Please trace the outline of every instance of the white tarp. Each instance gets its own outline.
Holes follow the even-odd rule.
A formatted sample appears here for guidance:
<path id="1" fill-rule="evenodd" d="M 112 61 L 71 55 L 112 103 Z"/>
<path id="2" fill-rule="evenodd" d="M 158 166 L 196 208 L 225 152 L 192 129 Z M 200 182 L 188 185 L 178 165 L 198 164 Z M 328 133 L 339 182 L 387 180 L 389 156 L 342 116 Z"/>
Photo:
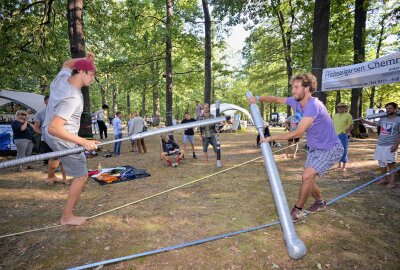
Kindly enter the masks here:
<path id="1" fill-rule="evenodd" d="M 236 105 L 227 103 L 221 103 L 220 106 L 220 113 L 222 114 L 231 116 L 232 121 L 234 120 L 234 116 L 237 111 L 240 111 L 244 113 L 248 118 L 254 124 L 252 117 L 248 110 Z M 213 104 L 210 106 L 210 110 L 211 114 L 215 115 L 216 113 L 216 109 L 215 104 Z"/>
<path id="2" fill-rule="evenodd" d="M 12 102 L 15 102 L 25 106 L 25 107 L 30 108 L 36 113 L 36 112 L 41 110 L 46 107 L 45 106 L 44 101 L 44 96 L 38 94 L 26 92 L 13 91 L 7 90 L 0 90 L 0 106 L 2 106 Z"/>
<path id="3" fill-rule="evenodd" d="M 400 51 L 368 62 L 352 65 L 333 68 L 328 68 L 323 70 L 322 79 L 321 91 L 328 91 L 341 89 L 358 88 L 373 86 L 378 85 L 395 83 L 400 82 Z"/>

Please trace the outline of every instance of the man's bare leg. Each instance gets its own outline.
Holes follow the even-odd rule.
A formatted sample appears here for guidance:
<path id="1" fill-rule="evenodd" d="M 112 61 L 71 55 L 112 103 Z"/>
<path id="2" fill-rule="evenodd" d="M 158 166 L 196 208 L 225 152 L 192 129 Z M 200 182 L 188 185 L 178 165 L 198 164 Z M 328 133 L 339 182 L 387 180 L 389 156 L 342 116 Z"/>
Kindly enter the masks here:
<path id="1" fill-rule="evenodd" d="M 293 143 L 295 144 L 294 147 L 294 151 L 293 158 L 295 159 L 297 156 L 298 146 L 299 148 L 298 143 L 298 142 Z"/>
<path id="2" fill-rule="evenodd" d="M 385 185 L 389 183 L 389 181 L 388 176 L 386 176 L 382 178 L 378 181 L 377 180 L 377 184 L 381 185 Z M 380 167 L 381 175 L 383 175 L 387 173 L 387 168 L 385 167 Z"/>
<path id="3" fill-rule="evenodd" d="M 317 200 L 318 200 L 322 199 L 322 197 L 318 186 L 316 185 L 315 181 L 317 174 L 318 173 L 311 168 L 312 167 L 307 167 L 304 171 L 302 177 L 302 184 L 300 190 L 299 198 L 296 204 L 297 208 L 303 208 L 311 192 L 313 197 Z"/>
<path id="4" fill-rule="evenodd" d="M 288 145 L 286 149 L 286 154 L 285 158 L 289 158 L 289 155 L 292 142 L 290 142 L 289 140 Z"/>
<path id="5" fill-rule="evenodd" d="M 388 184 L 385 186 L 390 189 L 397 187 L 396 186 L 396 172 L 391 173 L 388 177 L 387 175 L 388 180 Z M 395 169 L 396 167 L 396 163 L 388 163 L 389 171 L 391 171 Z"/>
<path id="6" fill-rule="evenodd" d="M 51 185 L 52 185 L 57 182 L 64 183 L 66 183 L 66 175 L 63 167 L 61 165 L 61 170 L 63 178 L 62 179 L 58 178 L 55 174 L 55 172 L 57 168 L 60 164 L 60 160 L 56 159 L 49 159 L 48 164 L 48 171 L 47 178 L 45 181 L 46 184 Z"/>
<path id="7" fill-rule="evenodd" d="M 84 224 L 86 222 L 86 218 L 82 217 L 74 216 L 73 212 L 76 204 L 81 193 L 88 178 L 87 174 L 86 176 L 75 177 L 73 180 L 71 185 L 69 189 L 67 201 L 64 210 L 60 223 L 63 225 L 75 225 L 75 226 Z"/>
<path id="8" fill-rule="evenodd" d="M 209 165 L 208 157 L 208 153 L 206 152 L 202 152 L 204 153 L 205 161 L 206 165 Z"/>

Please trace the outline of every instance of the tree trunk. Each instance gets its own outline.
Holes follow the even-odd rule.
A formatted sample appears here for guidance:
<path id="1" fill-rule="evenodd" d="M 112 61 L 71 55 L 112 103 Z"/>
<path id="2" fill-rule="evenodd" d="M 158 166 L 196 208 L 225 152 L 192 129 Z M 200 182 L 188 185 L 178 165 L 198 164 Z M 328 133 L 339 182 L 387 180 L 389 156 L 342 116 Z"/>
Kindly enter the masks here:
<path id="1" fill-rule="evenodd" d="M 211 76 L 211 18 L 208 5 L 207 0 L 202 0 L 202 4 L 203 8 L 205 24 L 205 76 L 204 97 L 204 103 L 206 103 L 210 104 L 211 102 L 212 74 Z"/>
<path id="2" fill-rule="evenodd" d="M 146 114 L 146 89 L 145 87 L 142 91 L 142 105 L 141 112 L 141 116 L 143 119 Z"/>
<path id="3" fill-rule="evenodd" d="M 341 93 L 339 89 L 337 92 L 336 90 L 336 100 L 335 105 L 338 105 L 341 101 Z M 339 112 L 337 110 L 337 106 L 335 106 L 335 113 Z"/>
<path id="4" fill-rule="evenodd" d="M 152 120 L 153 118 L 152 125 L 154 126 L 158 126 L 160 122 L 160 101 L 159 97 L 158 80 L 158 62 L 154 62 L 151 66 L 151 71 L 153 75 L 152 90 L 152 109 L 153 107 L 152 116 Z"/>
<path id="5" fill-rule="evenodd" d="M 266 119 L 265 116 L 265 103 L 263 102 L 261 102 L 260 107 L 260 113 L 262 118 L 265 119 Z"/>
<path id="6" fill-rule="evenodd" d="M 285 18 L 280 8 L 281 3 L 280 0 L 272 0 L 271 3 L 274 13 L 278 20 L 282 42 L 284 50 L 285 59 L 287 74 L 288 83 L 287 94 L 288 98 L 292 95 L 290 81 L 292 77 L 293 73 L 291 53 L 291 37 L 293 29 L 293 24 L 295 20 L 294 11 L 291 4 L 291 1 L 289 1 L 291 18 L 290 24 L 288 25 L 285 24 Z M 291 110 L 290 106 L 287 106 L 287 116 L 291 116 Z"/>
<path id="7" fill-rule="evenodd" d="M 108 116 L 113 118 L 118 110 L 118 106 L 117 101 L 118 90 L 116 86 L 115 85 L 112 89 L 112 101 L 113 107 L 112 105 L 113 110 L 113 114 L 111 115 Z"/>
<path id="8" fill-rule="evenodd" d="M 330 0 L 316 0 L 314 10 L 313 33 L 312 37 L 313 41 L 312 73 L 316 76 L 318 84 L 317 91 L 313 94 L 321 101 L 326 105 L 326 92 L 321 92 L 322 76 L 322 71 L 327 65 L 328 41 L 329 29 L 330 7 Z"/>
<path id="9" fill-rule="evenodd" d="M 68 32 L 70 43 L 71 58 L 78 58 L 85 57 L 85 43 L 84 36 L 83 13 L 83 0 L 68 0 L 67 12 L 68 26 Z M 90 103 L 89 88 L 84 86 L 81 90 L 82 92 L 84 103 L 83 111 L 81 116 L 80 127 L 78 134 L 79 136 L 87 138 L 93 138 L 92 127 L 91 122 Z"/>
<path id="10" fill-rule="evenodd" d="M 126 102 L 127 114 L 126 118 L 129 119 L 130 119 L 131 109 L 130 94 L 129 89 L 126 94 Z"/>
<path id="11" fill-rule="evenodd" d="M 166 126 L 172 126 L 172 119 L 173 112 L 172 110 L 173 106 L 173 102 L 172 95 L 173 97 L 172 76 L 172 51 L 171 28 L 172 5 L 172 0 L 166 0 Z"/>
<path id="12" fill-rule="evenodd" d="M 367 2 L 364 0 L 355 0 L 355 19 L 353 39 L 354 45 L 353 43 L 354 49 L 354 62 L 355 64 L 364 62 L 365 58 L 365 30 L 366 22 Z M 361 92 L 363 88 L 353 88 L 351 98 L 351 106 L 350 113 L 353 118 L 360 118 L 360 112 Z M 359 129 L 356 124 L 353 132 L 354 136 L 358 137 L 360 136 Z"/>
<path id="13" fill-rule="evenodd" d="M 385 26 L 385 22 L 387 18 L 387 16 L 383 16 L 380 22 L 380 30 L 379 34 L 378 43 L 376 51 L 376 58 L 379 58 L 380 56 L 380 50 L 382 45 L 383 37 Z M 374 85 L 371 90 L 370 103 L 370 108 L 374 108 L 375 102 L 374 102 L 376 90 L 376 88 Z"/>

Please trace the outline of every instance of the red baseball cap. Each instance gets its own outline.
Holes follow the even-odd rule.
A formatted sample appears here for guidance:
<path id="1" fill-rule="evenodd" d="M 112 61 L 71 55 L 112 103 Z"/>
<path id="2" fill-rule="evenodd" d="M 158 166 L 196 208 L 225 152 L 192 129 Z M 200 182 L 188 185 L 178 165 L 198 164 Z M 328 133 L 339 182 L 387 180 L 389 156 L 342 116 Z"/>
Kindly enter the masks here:
<path id="1" fill-rule="evenodd" d="M 94 65 L 92 61 L 84 59 L 80 59 L 75 62 L 73 66 L 73 69 L 77 70 L 88 71 L 96 71 L 95 65 Z"/>

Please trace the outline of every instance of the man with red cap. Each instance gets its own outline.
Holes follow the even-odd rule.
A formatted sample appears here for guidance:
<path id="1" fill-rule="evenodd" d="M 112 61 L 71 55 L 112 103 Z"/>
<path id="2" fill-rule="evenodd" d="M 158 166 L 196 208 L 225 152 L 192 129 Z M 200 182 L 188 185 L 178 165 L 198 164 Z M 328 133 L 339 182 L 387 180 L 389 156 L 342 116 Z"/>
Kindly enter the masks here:
<path id="1" fill-rule="evenodd" d="M 45 141 L 53 151 L 59 151 L 78 147 L 79 145 L 90 151 L 97 149 L 98 141 L 89 140 L 82 138 L 77 135 L 80 127 L 80 121 L 83 108 L 83 96 L 80 88 L 89 86 L 94 82 L 96 69 L 93 62 L 94 58 L 94 53 L 88 53 L 85 58 L 81 58 L 71 59 L 65 62 L 61 70 L 52 82 L 50 86 L 50 97 L 46 112 L 46 116 L 43 127 L 43 136 Z M 82 153 L 69 155 L 60 158 L 63 166 L 67 175 L 73 177 L 72 183 L 69 189 L 67 201 L 60 222 L 63 225 L 80 225 L 86 222 L 86 218 L 75 216 L 73 211 L 80 195 L 87 180 L 88 174 L 85 155 Z"/>

